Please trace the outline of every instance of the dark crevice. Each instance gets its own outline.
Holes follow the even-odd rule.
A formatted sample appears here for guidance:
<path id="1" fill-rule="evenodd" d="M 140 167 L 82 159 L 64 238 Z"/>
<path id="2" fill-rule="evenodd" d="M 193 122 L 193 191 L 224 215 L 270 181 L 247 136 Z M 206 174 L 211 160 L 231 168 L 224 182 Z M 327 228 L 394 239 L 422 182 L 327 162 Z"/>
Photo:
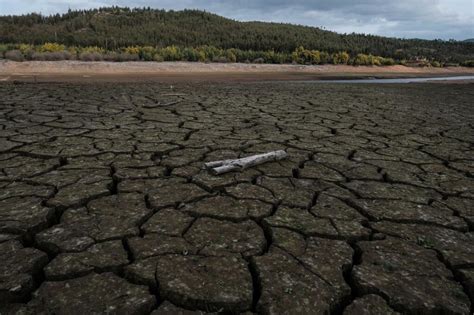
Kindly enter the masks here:
<path id="1" fill-rule="evenodd" d="M 358 297 L 362 295 L 362 293 L 358 291 L 357 287 L 352 276 L 354 266 L 360 265 L 362 261 L 362 250 L 358 247 L 356 243 L 349 243 L 353 250 L 352 263 L 343 267 L 343 276 L 345 281 L 348 285 L 350 287 L 351 291 L 349 295 L 342 298 L 340 302 L 331 313 L 333 315 L 342 315 L 347 306 L 348 306 Z"/>
<path id="2" fill-rule="evenodd" d="M 110 175 L 112 179 L 112 183 L 109 186 L 109 188 L 111 195 L 117 195 L 118 193 L 118 188 L 119 180 L 115 175 L 117 170 L 116 169 L 114 166 L 111 166 L 110 169 Z"/>
<path id="3" fill-rule="evenodd" d="M 297 179 L 300 178 L 300 174 L 299 169 L 295 168 L 294 168 L 292 170 L 292 177 Z"/>
<path id="4" fill-rule="evenodd" d="M 250 261 L 248 264 L 249 271 L 251 275 L 252 279 L 253 289 L 253 294 L 251 311 L 255 313 L 258 313 L 258 303 L 260 299 L 262 292 L 262 288 L 261 281 L 258 274 L 256 265 L 254 259 L 250 259 Z"/>
<path id="5" fill-rule="evenodd" d="M 124 249 L 127 253 L 127 258 L 129 262 L 129 263 L 133 263 L 135 259 L 135 257 L 134 257 L 128 242 L 128 239 L 126 238 L 122 238 L 122 244 Z"/>

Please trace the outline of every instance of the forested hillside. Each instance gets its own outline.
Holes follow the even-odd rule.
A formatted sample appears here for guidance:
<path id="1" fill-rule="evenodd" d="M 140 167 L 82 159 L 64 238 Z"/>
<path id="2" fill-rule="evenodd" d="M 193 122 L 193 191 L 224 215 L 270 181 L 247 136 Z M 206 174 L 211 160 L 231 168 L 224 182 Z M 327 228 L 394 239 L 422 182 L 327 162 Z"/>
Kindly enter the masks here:
<path id="1" fill-rule="evenodd" d="M 150 9 L 133 9 L 113 7 L 82 11 L 71 11 L 62 15 L 44 16 L 36 14 L 17 16 L 0 16 L 0 43 L 40 45 L 49 42 L 63 44 L 67 46 L 97 46 L 111 51 L 125 47 L 138 46 L 166 47 L 173 45 L 183 48 L 187 47 L 212 46 L 223 50 L 232 48 L 248 51 L 273 51 L 277 53 L 291 53 L 298 47 L 303 46 L 307 49 L 334 53 L 344 51 L 354 57 L 359 53 L 368 54 L 401 60 L 412 60 L 422 58 L 444 62 L 463 62 L 474 58 L 474 43 L 437 40 L 433 41 L 414 39 L 409 40 L 359 34 L 350 34 L 344 35 L 312 27 L 274 23 L 252 22 L 240 22 L 221 17 L 217 15 L 197 10 L 169 11 Z"/>

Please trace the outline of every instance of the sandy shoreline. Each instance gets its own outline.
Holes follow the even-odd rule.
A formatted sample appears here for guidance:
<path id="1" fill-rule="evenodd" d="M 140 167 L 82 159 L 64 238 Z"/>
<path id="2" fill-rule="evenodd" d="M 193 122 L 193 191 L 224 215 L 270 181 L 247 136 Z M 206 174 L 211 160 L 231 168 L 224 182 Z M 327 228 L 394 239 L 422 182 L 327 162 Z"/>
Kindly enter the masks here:
<path id="1" fill-rule="evenodd" d="M 39 61 L 17 62 L 2 60 L 0 64 L 0 81 L 34 81 L 38 82 L 65 81 L 145 81 L 149 80 L 158 81 L 248 81 L 271 80 L 313 80 L 351 78 L 365 78 L 369 77 L 386 78 L 436 76 L 474 75 L 474 68 L 457 67 L 443 68 L 420 68 L 400 66 L 374 67 L 369 66 L 325 65 L 310 66 L 304 65 L 243 64 L 239 63 L 224 64 L 214 63 L 166 62 L 125 62 L 121 63 L 111 62 L 54 61 Z"/>

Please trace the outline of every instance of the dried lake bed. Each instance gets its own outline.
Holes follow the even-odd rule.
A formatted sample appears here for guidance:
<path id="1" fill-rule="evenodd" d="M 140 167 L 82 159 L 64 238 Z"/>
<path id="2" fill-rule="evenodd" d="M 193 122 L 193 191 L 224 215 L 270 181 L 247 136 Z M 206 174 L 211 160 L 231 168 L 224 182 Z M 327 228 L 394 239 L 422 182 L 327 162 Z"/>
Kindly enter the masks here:
<path id="1" fill-rule="evenodd" d="M 0 84 L 1 131 L 0 136 L 0 314 L 71 313 L 189 314 L 184 311 L 271 314 L 363 314 L 369 312 L 380 314 L 470 314 L 474 300 L 474 84 L 319 84 L 290 82 L 278 83 L 177 83 L 172 85 L 157 82 L 125 83 L 4 83 Z M 282 149 L 287 151 L 288 159 L 218 176 L 201 169 L 205 162 L 246 156 Z"/>

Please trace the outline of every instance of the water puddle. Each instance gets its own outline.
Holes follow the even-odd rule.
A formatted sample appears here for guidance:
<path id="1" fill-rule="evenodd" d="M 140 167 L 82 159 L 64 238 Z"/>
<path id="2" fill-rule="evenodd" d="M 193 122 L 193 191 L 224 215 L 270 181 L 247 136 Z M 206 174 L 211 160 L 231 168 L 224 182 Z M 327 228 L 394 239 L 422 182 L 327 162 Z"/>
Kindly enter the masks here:
<path id="1" fill-rule="evenodd" d="M 299 82 L 313 83 L 317 82 L 318 83 L 354 83 L 383 84 L 406 83 L 418 83 L 438 81 L 447 81 L 470 80 L 474 80 L 474 74 L 469 76 L 462 76 L 440 77 L 434 77 L 412 78 L 405 78 L 383 79 L 376 78 L 368 79 L 357 79 L 349 80 L 351 79 L 335 80 L 305 80 Z"/>

